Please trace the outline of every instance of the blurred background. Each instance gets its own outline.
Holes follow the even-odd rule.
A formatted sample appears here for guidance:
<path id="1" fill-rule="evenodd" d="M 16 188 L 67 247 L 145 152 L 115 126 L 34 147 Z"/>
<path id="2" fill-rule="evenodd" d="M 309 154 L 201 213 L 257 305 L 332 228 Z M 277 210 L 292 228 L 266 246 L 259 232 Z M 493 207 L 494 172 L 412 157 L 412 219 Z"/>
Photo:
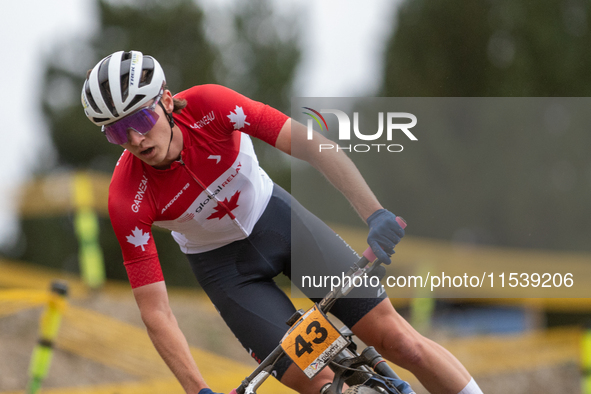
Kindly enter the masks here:
<path id="1" fill-rule="evenodd" d="M 85 118 L 78 98 L 87 70 L 113 51 L 137 49 L 160 60 L 173 93 L 203 83 L 220 83 L 289 114 L 291 97 L 587 97 L 591 91 L 591 2 L 586 0 L 412 0 L 359 2 L 330 0 L 314 2 L 267 0 L 238 1 L 188 0 L 63 0 L 48 2 L 25 0 L 4 5 L 0 20 L 3 43 L 2 59 L 3 85 L 9 88 L 2 99 L 3 170 L 0 179 L 0 255 L 7 261 L 18 261 L 18 266 L 49 268 L 71 274 L 80 273 L 81 238 L 76 225 L 79 204 L 91 206 L 96 217 L 100 253 L 108 280 L 126 281 L 121 253 L 107 217 L 105 189 L 122 148 L 106 143 L 98 129 Z M 439 251 L 459 245 L 551 255 L 553 264 L 573 257 L 586 262 L 591 254 L 591 157 L 588 153 L 591 137 L 587 127 L 572 126 L 566 110 L 549 106 L 546 129 L 529 128 L 519 135 L 519 147 L 506 143 L 518 137 L 503 129 L 485 136 L 452 133 L 419 137 L 421 149 L 412 150 L 412 162 L 391 171 L 391 185 L 370 184 L 384 205 L 409 219 L 408 239 L 417 249 Z M 503 300 L 493 305 L 472 300 L 440 300 L 423 307 L 429 315 L 425 330 L 441 329 L 450 337 L 518 333 L 583 323 L 589 318 L 591 309 L 586 300 L 536 301 Z M 166 232 L 154 232 L 168 285 L 193 287 L 197 285 L 177 245 Z M 317 211 L 357 241 L 363 237 L 363 224 L 345 204 L 329 197 L 309 209 Z M 275 150 L 257 141 L 256 148 L 262 165 L 275 181 L 289 190 L 291 173 L 301 169 Z M 551 376 L 577 382 L 578 350 L 569 354 Z M 85 203 L 76 203 L 73 174 L 87 173 L 91 192 Z M 523 385 L 527 393 L 548 369 L 544 369 Z M 411 317 L 412 302 L 401 302 L 399 310 Z M 474 195 L 471 205 L 458 204 L 466 194 Z M 580 339 L 569 331 L 568 347 Z M 396 189 L 397 175 L 405 188 Z M 533 228 L 540 236 L 530 237 Z M 477 160 L 486 156 L 486 165 Z M 533 346 L 530 352 L 544 351 Z"/>
<path id="2" fill-rule="evenodd" d="M 2 176 L 0 243 L 6 256 L 69 270 L 77 269 L 76 244 L 72 242 L 71 216 L 52 208 L 51 202 L 40 203 L 45 207 L 33 212 L 24 208 L 20 217 L 18 202 L 24 198 L 19 186 L 35 177 L 78 170 L 90 170 L 109 177 L 121 152 L 120 147 L 107 145 L 98 129 L 86 120 L 79 108 L 80 87 L 88 69 L 105 56 L 121 48 L 138 49 L 159 59 L 164 68 L 170 88 L 174 93 L 196 84 L 220 83 L 288 113 L 291 95 L 359 96 L 377 93 L 381 79 L 381 49 L 393 22 L 382 15 L 395 12 L 395 2 L 378 1 L 360 11 L 356 7 L 328 1 L 309 9 L 299 2 L 259 1 L 246 2 L 182 1 L 76 1 L 49 4 L 25 2 L 4 13 L 2 26 L 7 37 L 20 27 L 19 17 L 28 19 L 26 30 L 9 42 L 10 48 L 4 51 L 5 80 L 13 94 L 1 108 L 9 123 L 2 129 L 7 141 L 4 158 L 6 170 Z M 124 275 L 120 254 L 107 217 L 101 216 L 101 244 L 106 260 L 116 262 L 107 267 L 108 276 L 117 277 Z M 259 142 L 259 154 L 265 168 L 276 181 L 289 189 L 290 162 Z M 166 235 L 158 241 L 160 253 L 167 259 L 173 254 L 177 259 L 180 252 L 170 237 Z M 57 186 L 48 192 L 50 200 L 68 200 L 68 188 Z M 329 17 L 336 8 L 338 19 Z M 344 31 L 349 31 L 346 39 L 341 39 Z"/>

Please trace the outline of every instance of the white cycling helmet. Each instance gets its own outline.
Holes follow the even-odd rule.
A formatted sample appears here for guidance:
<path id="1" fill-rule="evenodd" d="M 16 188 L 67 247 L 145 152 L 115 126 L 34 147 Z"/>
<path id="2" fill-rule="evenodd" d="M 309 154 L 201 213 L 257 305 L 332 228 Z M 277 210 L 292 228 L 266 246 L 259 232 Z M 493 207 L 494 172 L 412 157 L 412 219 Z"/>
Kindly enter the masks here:
<path id="1" fill-rule="evenodd" d="M 93 123 L 99 126 L 110 124 L 133 112 L 155 98 L 161 91 L 165 83 L 165 77 L 162 67 L 153 57 L 144 55 L 138 51 L 125 52 L 120 50 L 101 60 L 91 71 L 89 76 L 85 82 L 82 91 L 81 99 L 85 114 Z"/>

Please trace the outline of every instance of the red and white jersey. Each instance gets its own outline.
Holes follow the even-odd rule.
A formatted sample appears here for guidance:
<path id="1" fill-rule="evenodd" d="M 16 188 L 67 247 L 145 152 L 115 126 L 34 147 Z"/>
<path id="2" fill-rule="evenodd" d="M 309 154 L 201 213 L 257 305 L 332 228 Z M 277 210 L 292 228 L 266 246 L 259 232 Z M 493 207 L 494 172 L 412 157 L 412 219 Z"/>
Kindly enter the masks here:
<path id="1" fill-rule="evenodd" d="M 227 88 L 216 85 L 200 85 L 179 93 L 174 97 L 188 100 L 181 114 L 174 114 L 175 121 L 183 133 L 183 147 L 180 161 L 174 162 L 169 169 L 159 170 L 147 165 L 128 151 L 124 151 L 115 168 L 109 191 L 109 211 L 112 224 L 122 249 L 125 264 L 132 288 L 163 280 L 162 273 L 151 231 L 152 224 L 169 229 L 183 252 L 188 254 L 208 251 L 247 237 L 266 207 L 273 189 L 273 182 L 260 167 L 249 135 L 259 138 L 274 146 L 280 130 L 288 117 L 271 107 L 249 99 Z"/>

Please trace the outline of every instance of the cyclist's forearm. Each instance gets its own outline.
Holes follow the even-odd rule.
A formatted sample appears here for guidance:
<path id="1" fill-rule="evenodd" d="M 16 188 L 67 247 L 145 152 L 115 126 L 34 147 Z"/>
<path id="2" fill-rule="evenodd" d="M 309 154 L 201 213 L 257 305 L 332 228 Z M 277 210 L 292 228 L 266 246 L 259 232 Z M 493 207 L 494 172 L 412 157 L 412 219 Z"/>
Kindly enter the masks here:
<path id="1" fill-rule="evenodd" d="M 379 209 L 383 208 L 352 161 L 341 151 L 339 152 L 323 152 L 315 155 L 308 161 L 329 180 L 346 198 L 364 221 L 374 212 Z"/>
<path id="2" fill-rule="evenodd" d="M 312 139 L 308 139 L 307 128 L 300 123 L 289 119 L 282 128 L 276 143 L 277 148 L 299 159 L 307 161 L 325 176 L 348 200 L 364 221 L 374 212 L 382 207 L 353 162 L 341 151 L 334 149 L 320 149 L 321 146 L 331 145 L 334 143 L 315 131 Z"/>
<path id="3" fill-rule="evenodd" d="M 172 313 L 168 314 L 160 313 L 154 313 L 147 317 L 143 316 L 147 329 L 149 335 L 157 351 L 183 387 L 186 393 L 191 394 L 197 394 L 203 388 L 208 387 L 200 373 L 196 364 L 190 352 L 189 346 Z"/>

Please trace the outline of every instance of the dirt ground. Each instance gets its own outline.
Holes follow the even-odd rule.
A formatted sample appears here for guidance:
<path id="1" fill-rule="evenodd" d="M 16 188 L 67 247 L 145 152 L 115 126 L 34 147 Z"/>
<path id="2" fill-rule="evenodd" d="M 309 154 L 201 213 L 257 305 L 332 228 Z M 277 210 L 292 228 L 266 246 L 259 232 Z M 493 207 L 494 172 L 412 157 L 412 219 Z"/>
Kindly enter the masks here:
<path id="1" fill-rule="evenodd" d="M 31 355 L 37 341 L 39 320 L 43 308 L 32 308 L 0 318 L 0 393 L 21 390 L 25 388 L 27 381 L 27 373 Z M 189 297 L 181 295 L 176 297 L 172 296 L 170 302 L 181 328 L 185 334 L 190 345 L 219 354 L 256 368 L 256 364 L 244 350 L 237 340 L 225 325 L 213 307 L 199 302 L 192 302 Z M 43 384 L 46 388 L 69 387 L 121 382 L 137 380 L 137 378 L 124 372 L 62 350 L 57 345 L 48 375 Z M 143 328 L 143 324 L 130 291 L 128 295 L 116 296 L 100 293 L 83 300 L 72 300 L 72 305 L 89 309 Z"/>
<path id="2" fill-rule="evenodd" d="M 171 296 L 171 305 L 182 329 L 191 345 L 195 346 L 255 367 L 255 363 L 247 354 L 232 334 L 225 326 L 212 306 L 197 302 L 185 295 Z M 41 309 L 36 308 L 0 318 L 0 392 L 23 390 L 27 380 L 27 371 L 31 353 L 37 339 L 37 328 Z M 580 393 L 580 380 L 577 364 L 556 366 L 494 375 L 475 376 L 484 394 L 556 392 L 574 394 Z M 47 388 L 81 386 L 129 381 L 136 378 L 123 372 L 64 351 L 58 348 L 55 352 L 50 372 L 43 386 Z M 131 295 L 114 297 L 104 294 L 99 294 L 85 300 L 71 301 L 75 305 L 94 310 L 138 326 L 143 326 Z M 423 388 L 417 388 L 417 394 L 427 393 Z"/>

